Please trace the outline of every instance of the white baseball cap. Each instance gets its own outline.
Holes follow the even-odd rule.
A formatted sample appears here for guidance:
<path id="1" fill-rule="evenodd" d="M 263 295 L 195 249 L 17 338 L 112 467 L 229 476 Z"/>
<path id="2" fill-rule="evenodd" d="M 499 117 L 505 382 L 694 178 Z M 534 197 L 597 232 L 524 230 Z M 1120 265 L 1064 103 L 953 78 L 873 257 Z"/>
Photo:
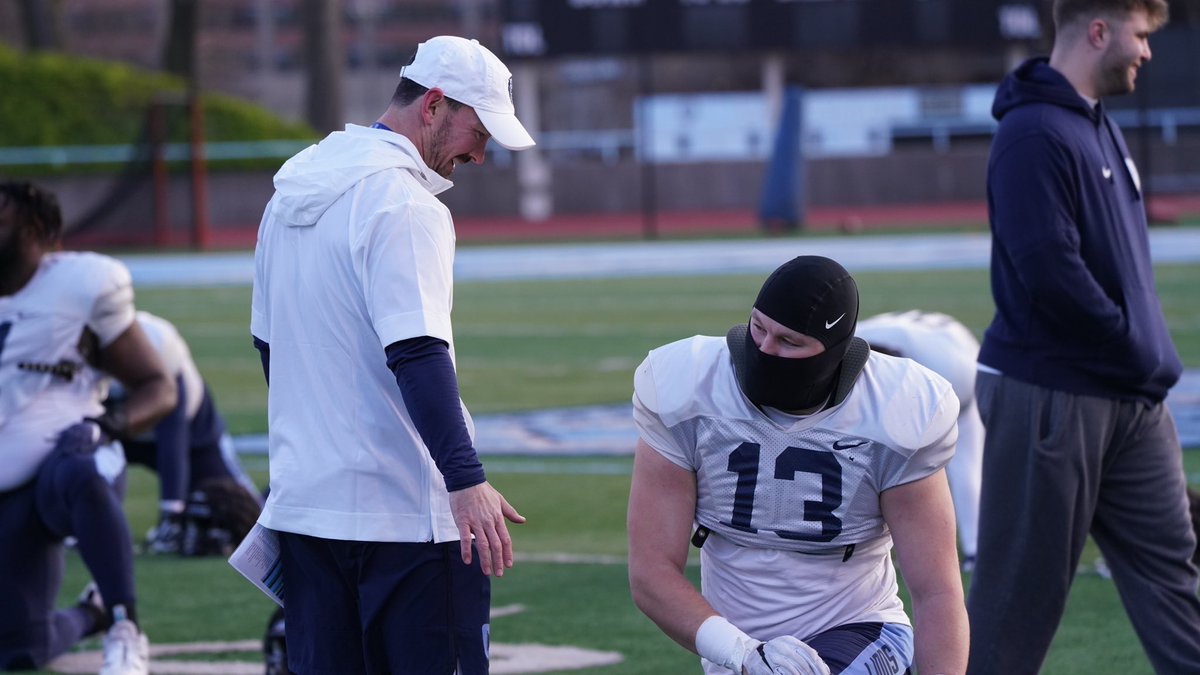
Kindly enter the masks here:
<path id="1" fill-rule="evenodd" d="M 475 40 L 452 36 L 437 36 L 419 44 L 413 61 L 402 69 L 401 75 L 427 88 L 439 88 L 448 97 L 473 108 L 484 126 L 499 145 L 510 150 L 523 150 L 534 146 L 535 142 L 515 115 L 512 93 L 512 75 L 508 68 L 490 51 Z"/>

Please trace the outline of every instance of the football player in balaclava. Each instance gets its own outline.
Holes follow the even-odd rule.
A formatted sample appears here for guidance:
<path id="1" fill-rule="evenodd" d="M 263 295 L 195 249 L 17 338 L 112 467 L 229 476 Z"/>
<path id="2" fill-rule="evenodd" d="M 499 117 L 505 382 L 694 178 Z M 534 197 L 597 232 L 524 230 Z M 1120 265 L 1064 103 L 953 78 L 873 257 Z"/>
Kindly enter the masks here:
<path id="1" fill-rule="evenodd" d="M 838 262 L 819 256 L 799 256 L 776 269 L 762 285 L 747 322 L 735 325 L 725 337 L 696 336 L 653 349 L 635 373 L 633 405 L 639 434 L 628 513 L 630 583 L 636 605 L 670 637 L 701 656 L 705 673 L 798 674 L 922 672 L 963 675 L 967 658 L 968 630 L 957 554 L 953 508 L 944 469 L 956 446 L 958 401 L 947 381 L 911 360 L 874 353 L 854 332 L 858 316 L 858 286 Z M 697 590 L 684 575 L 689 540 L 700 548 L 702 590 Z M 903 609 L 891 555 L 892 547 L 912 597 L 915 626 Z"/>

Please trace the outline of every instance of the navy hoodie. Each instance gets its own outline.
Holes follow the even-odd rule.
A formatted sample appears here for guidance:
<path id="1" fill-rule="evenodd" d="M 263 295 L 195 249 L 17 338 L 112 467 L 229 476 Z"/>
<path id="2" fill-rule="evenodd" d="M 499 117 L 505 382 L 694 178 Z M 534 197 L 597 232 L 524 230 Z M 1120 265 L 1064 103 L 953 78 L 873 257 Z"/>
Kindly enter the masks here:
<path id="1" fill-rule="evenodd" d="M 1043 57 L 1027 61 L 1001 81 L 992 109 L 1000 124 L 992 144 L 988 167 L 988 206 L 992 233 L 991 284 L 997 311 L 984 339 L 978 361 L 1013 378 L 1047 388 L 1081 394 L 1154 403 L 1163 400 L 1180 375 L 1183 366 L 1171 341 L 1155 287 L 1140 181 L 1121 132 L 1104 111 L 1102 103 L 1092 108 Z"/>

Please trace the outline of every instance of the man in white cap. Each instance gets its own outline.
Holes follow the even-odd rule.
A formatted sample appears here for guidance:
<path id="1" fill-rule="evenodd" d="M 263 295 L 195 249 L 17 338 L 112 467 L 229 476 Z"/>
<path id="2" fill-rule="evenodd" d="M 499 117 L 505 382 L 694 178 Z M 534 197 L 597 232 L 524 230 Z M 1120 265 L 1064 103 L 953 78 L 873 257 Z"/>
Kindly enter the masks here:
<path id="1" fill-rule="evenodd" d="M 269 384 L 270 493 L 259 523 L 278 533 L 285 589 L 288 669 L 295 672 L 485 673 L 488 669 L 490 574 L 501 575 L 514 561 L 506 520 L 524 522 L 515 509 L 488 483 L 473 446 L 474 426 L 458 395 L 450 317 L 455 236 L 450 212 L 435 196 L 453 185 L 448 179 L 458 164 L 482 163 L 488 138 L 513 151 L 535 144 L 514 113 L 510 71 L 476 40 L 441 35 L 420 44 L 386 111 L 371 128 L 349 125 L 291 158 L 274 177 L 276 193 L 267 206 L 258 232 L 251 326 Z"/>

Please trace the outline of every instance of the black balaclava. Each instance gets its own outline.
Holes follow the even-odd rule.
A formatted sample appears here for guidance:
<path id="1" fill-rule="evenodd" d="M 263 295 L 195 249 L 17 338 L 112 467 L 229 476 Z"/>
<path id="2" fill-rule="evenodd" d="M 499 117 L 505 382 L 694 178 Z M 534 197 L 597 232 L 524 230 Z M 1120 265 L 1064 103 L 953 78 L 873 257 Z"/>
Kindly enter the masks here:
<path id="1" fill-rule="evenodd" d="M 820 405 L 833 389 L 839 368 L 853 338 L 858 316 L 858 291 L 855 281 L 838 262 L 819 256 L 799 256 L 776 269 L 763 284 L 753 306 L 762 313 L 786 327 L 819 340 L 826 348 L 822 353 L 808 358 L 787 358 L 764 354 L 755 344 L 750 330 L 746 330 L 741 386 L 746 396 L 757 405 L 792 411 L 809 409 Z"/>

